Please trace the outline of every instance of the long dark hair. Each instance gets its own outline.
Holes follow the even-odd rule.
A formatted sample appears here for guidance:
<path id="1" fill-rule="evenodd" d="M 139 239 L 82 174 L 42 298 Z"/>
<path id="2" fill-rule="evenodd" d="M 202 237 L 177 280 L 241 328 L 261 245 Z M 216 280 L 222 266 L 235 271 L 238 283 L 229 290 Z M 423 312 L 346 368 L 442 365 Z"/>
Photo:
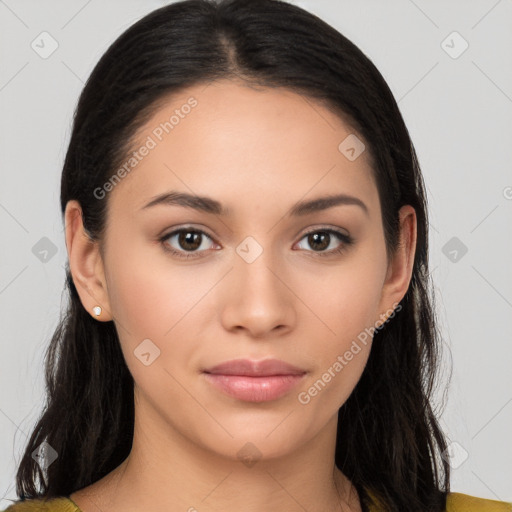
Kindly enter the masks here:
<path id="1" fill-rule="evenodd" d="M 84 87 L 76 109 L 72 133 L 63 168 L 60 199 L 63 214 L 68 200 L 76 199 L 82 207 L 84 227 L 93 240 L 103 240 L 107 201 L 94 194 L 113 174 L 128 153 L 137 131 L 169 94 L 216 79 L 228 78 L 263 87 L 284 87 L 323 104 L 341 117 L 364 141 L 372 161 L 373 173 L 379 192 L 388 258 L 392 257 L 399 241 L 398 209 L 407 203 L 415 208 L 417 217 L 417 245 L 411 282 L 397 315 L 376 331 L 368 363 L 357 386 L 339 412 L 335 463 L 354 482 L 365 508 L 376 497 L 382 510 L 444 511 L 449 484 L 449 466 L 442 455 L 447 446 L 431 404 L 438 365 L 440 341 L 435 314 L 433 289 L 428 270 L 428 220 L 424 185 L 415 150 L 394 97 L 381 74 L 361 50 L 327 23 L 298 7 L 279 0 L 186 0 L 157 9 L 126 30 L 100 59 Z M 67 266 L 69 302 L 45 356 L 47 401 L 19 465 L 16 481 L 19 498 L 67 496 L 107 475 L 130 454 L 134 425 L 133 379 L 125 363 L 114 322 L 96 322 L 81 303 Z M 58 453 L 57 460 L 43 470 L 31 454 L 45 441 Z"/>

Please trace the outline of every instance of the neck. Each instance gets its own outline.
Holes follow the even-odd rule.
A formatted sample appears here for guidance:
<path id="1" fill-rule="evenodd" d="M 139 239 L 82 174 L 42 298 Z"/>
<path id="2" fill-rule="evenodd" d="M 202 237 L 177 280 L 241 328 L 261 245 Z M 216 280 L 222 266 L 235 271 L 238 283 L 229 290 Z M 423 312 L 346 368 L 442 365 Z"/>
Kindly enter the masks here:
<path id="1" fill-rule="evenodd" d="M 361 511 L 357 493 L 348 480 L 335 466 L 334 457 L 337 417 L 332 418 L 323 431 L 298 449 L 280 457 L 266 459 L 255 446 L 242 439 L 239 444 L 242 448 L 231 458 L 222 456 L 184 436 L 162 419 L 139 407 L 139 414 L 136 413 L 132 450 L 123 463 L 111 473 L 89 488 L 93 492 L 76 493 L 71 497 L 84 512 L 100 509 L 104 512 L 129 512 L 137 510 L 179 512 L 204 512 L 212 510 L 258 512 L 275 512 L 285 510 L 289 512 Z"/>

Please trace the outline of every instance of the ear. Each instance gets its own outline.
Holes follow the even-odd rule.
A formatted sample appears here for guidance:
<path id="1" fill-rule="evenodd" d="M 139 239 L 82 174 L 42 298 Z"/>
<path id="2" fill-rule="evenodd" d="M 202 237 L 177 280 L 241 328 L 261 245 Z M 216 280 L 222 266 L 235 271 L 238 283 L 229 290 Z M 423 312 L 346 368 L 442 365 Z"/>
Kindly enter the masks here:
<path id="1" fill-rule="evenodd" d="M 417 236 L 417 224 L 416 213 L 413 207 L 409 205 L 403 205 L 399 212 L 400 232 L 400 239 L 398 248 L 391 262 L 389 263 L 386 278 L 383 287 L 379 307 L 379 311 L 383 311 L 377 324 L 384 323 L 405 295 L 409 286 L 413 270 Z"/>
<path id="2" fill-rule="evenodd" d="M 71 275 L 83 306 L 96 320 L 109 322 L 112 318 L 105 277 L 103 261 L 99 248 L 99 243 L 91 239 L 84 229 L 81 205 L 75 200 L 69 200 L 66 206 L 65 213 L 65 224 L 66 244 Z M 93 309 L 96 305 L 101 307 L 101 314 L 98 316 L 94 314 Z"/>

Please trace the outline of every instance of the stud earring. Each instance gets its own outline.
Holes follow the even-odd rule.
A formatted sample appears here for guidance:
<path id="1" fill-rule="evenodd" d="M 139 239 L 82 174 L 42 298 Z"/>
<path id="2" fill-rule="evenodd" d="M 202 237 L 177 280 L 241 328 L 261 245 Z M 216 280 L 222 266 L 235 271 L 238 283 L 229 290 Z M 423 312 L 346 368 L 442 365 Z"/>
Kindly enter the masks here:
<path id="1" fill-rule="evenodd" d="M 100 316 L 100 315 L 102 311 L 101 307 L 99 306 L 95 306 L 94 308 L 93 306 L 93 311 L 96 316 Z"/>

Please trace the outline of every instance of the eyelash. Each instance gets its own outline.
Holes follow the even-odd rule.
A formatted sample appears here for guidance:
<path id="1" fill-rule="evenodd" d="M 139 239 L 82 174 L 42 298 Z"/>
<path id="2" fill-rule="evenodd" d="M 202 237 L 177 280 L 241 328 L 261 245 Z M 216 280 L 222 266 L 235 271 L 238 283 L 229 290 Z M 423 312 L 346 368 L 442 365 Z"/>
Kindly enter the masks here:
<path id="1" fill-rule="evenodd" d="M 324 257 L 339 255 L 345 252 L 348 247 L 353 244 L 355 240 L 350 236 L 333 229 L 326 228 L 324 229 L 317 229 L 304 233 L 300 240 L 301 240 L 311 234 L 318 233 L 325 233 L 336 236 L 342 243 L 342 244 L 339 248 L 328 251 L 307 251 L 309 252 L 313 252 L 315 256 Z M 169 233 L 161 237 L 159 240 L 164 250 L 174 256 L 184 259 L 196 258 L 202 256 L 197 256 L 198 253 L 208 251 L 185 252 L 176 250 L 168 246 L 165 242 L 170 238 L 180 233 L 185 232 L 197 233 L 205 236 L 213 241 L 213 239 L 205 232 L 199 229 L 193 228 L 180 228 Z"/>

